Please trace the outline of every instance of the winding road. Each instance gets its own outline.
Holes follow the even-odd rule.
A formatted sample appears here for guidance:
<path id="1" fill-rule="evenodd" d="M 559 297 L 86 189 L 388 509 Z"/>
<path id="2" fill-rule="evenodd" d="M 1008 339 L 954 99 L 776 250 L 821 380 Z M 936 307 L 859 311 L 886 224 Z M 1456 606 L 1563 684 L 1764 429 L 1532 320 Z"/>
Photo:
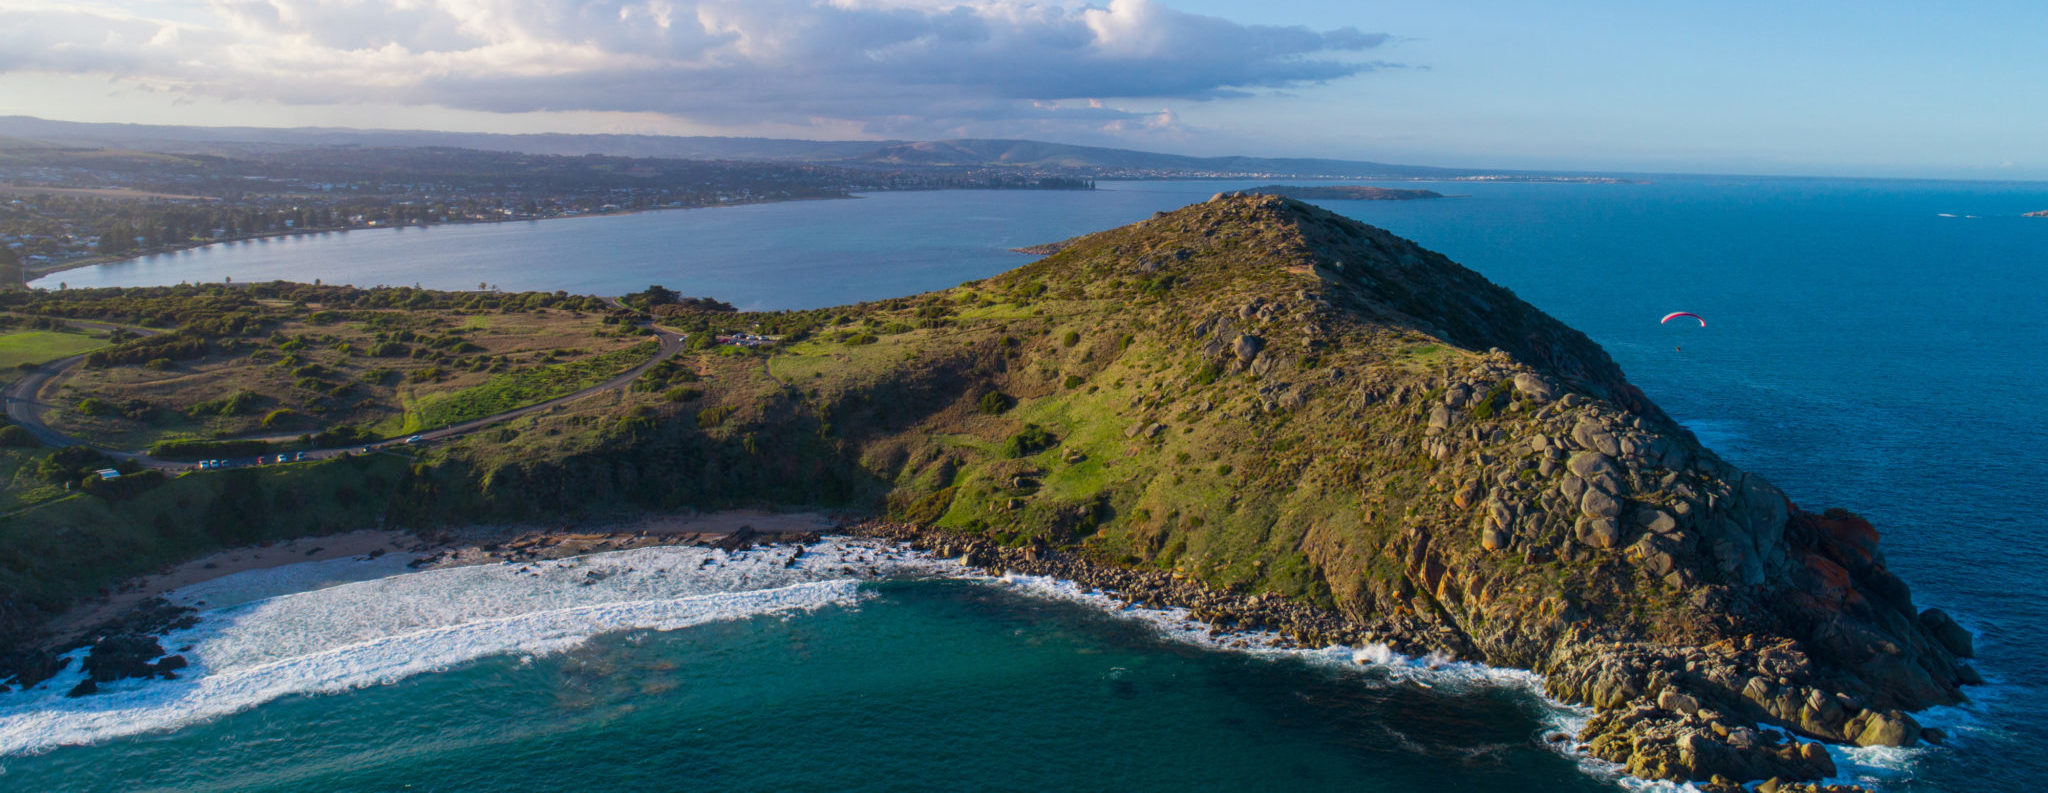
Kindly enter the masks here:
<path id="1" fill-rule="evenodd" d="M 570 394 L 485 417 L 422 432 L 411 437 L 422 443 L 462 436 L 513 419 L 537 413 L 604 392 L 625 389 L 646 370 L 684 350 L 685 336 L 644 323 L 640 326 L 658 339 L 659 349 L 651 359 L 601 383 Z M 50 382 L 85 360 L 86 353 L 48 363 L 11 384 L 4 392 L 6 418 L 30 433 L 38 441 L 50 447 L 91 446 L 87 441 L 60 433 L 44 423 L 43 414 L 55 406 L 42 401 L 40 395 Z M 162 460 L 141 451 L 124 451 L 93 447 L 110 457 L 135 462 L 145 467 L 167 471 L 195 469 L 197 462 Z M 408 445 L 414 441 L 407 438 L 304 451 L 301 460 L 319 460 L 365 450 L 376 450 Z M 249 464 L 257 458 L 237 458 L 230 462 L 235 465 Z M 145 335 L 161 332 L 127 328 Z M 100 323 L 72 323 L 98 327 Z"/>

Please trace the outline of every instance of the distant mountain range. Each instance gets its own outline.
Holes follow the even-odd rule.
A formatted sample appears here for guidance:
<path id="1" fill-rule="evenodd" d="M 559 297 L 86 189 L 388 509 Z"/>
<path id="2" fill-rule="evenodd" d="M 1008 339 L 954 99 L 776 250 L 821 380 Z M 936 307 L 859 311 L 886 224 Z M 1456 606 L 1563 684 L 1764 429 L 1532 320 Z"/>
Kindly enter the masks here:
<path id="1" fill-rule="evenodd" d="M 1257 177 L 1414 179 L 1537 176 L 1531 173 L 1444 168 L 1328 159 L 1189 156 L 1023 140 L 969 139 L 934 141 L 814 141 L 786 139 L 597 134 L 515 134 L 314 128 L 208 127 L 65 122 L 23 116 L 0 117 L 0 136 L 74 146 L 89 146 L 165 153 L 245 156 L 316 147 L 443 147 L 542 154 L 821 163 L 882 168 L 1006 168 L 1098 177 Z"/>

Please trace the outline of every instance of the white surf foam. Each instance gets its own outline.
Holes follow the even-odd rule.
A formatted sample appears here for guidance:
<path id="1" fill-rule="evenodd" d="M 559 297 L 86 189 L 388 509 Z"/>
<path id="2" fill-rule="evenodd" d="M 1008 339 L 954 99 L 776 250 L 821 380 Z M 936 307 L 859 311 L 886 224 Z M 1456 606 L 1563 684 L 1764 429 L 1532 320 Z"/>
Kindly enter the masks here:
<path id="1" fill-rule="evenodd" d="M 1586 775 L 1639 793 L 1699 793 L 1696 784 L 1634 778 L 1622 766 L 1586 754 L 1575 741 L 1594 711 L 1554 700 L 1544 692 L 1541 676 L 1529 671 L 1497 668 L 1475 663 L 1450 661 L 1438 656 L 1411 657 L 1380 644 L 1358 647 L 1339 645 L 1316 649 L 1288 648 L 1278 634 L 1263 632 L 1222 632 L 1193 619 L 1185 609 L 1151 609 L 1134 606 L 1112 596 L 1063 580 L 1033 576 L 1007 575 L 993 580 L 1030 596 L 1079 603 L 1154 626 L 1164 636 L 1177 641 L 1275 659 L 1293 659 L 1328 668 L 1357 670 L 1366 684 L 1423 686 L 1453 694 L 1487 688 L 1515 689 L 1527 694 L 1541 707 L 1542 746 L 1575 762 Z M 1827 783 L 1859 784 L 1874 789 L 1911 777 L 1912 764 L 1929 749 L 1830 747 L 1840 773 Z M 1925 723 L 1950 729 L 1952 736 L 1966 740 L 1974 720 L 1961 708 L 1935 708 L 1918 715 Z M 1546 740 L 1550 733 L 1563 733 L 1573 738 L 1559 743 Z"/>
<path id="2" fill-rule="evenodd" d="M 86 698 L 65 698 L 64 693 L 85 677 L 76 659 L 67 672 L 33 690 L 0 697 L 0 757 L 190 725 L 294 694 L 322 694 L 387 683 L 495 655 L 533 656 L 565 651 L 601 634 L 633 629 L 668 630 L 763 615 L 787 615 L 857 602 L 860 582 L 881 576 L 948 574 L 964 568 L 884 544 L 835 539 L 809 546 L 799 556 L 789 547 L 730 554 L 714 549 L 660 547 L 522 564 L 499 564 L 420 571 L 270 597 L 201 613 L 199 625 L 164 636 L 164 647 L 192 662 L 177 681 L 119 681 Z M 296 571 L 326 580 L 332 569 Z M 247 591 L 240 584 L 203 592 Z M 174 599 L 195 597 L 195 592 L 179 592 Z"/>

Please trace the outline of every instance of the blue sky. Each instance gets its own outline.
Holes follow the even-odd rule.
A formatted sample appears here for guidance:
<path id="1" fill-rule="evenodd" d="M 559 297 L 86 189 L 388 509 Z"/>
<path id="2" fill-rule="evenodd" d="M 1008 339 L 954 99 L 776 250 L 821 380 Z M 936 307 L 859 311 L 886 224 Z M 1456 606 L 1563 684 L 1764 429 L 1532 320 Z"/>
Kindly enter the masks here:
<path id="1" fill-rule="evenodd" d="M 1099 0 L 1095 3 L 1010 0 L 0 0 L 0 112 L 89 121 L 857 138 L 1019 137 L 1202 154 L 1297 155 L 1504 168 L 2048 179 L 2048 80 L 2039 76 L 2048 44 L 2048 3 L 1923 3 L 1372 2 L 1180 0 Z"/>

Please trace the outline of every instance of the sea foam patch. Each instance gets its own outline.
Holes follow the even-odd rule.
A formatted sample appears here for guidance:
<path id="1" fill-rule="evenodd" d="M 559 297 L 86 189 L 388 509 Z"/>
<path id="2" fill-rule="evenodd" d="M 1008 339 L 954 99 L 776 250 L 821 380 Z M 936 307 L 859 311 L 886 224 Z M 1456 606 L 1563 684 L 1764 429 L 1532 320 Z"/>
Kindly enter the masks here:
<path id="1" fill-rule="evenodd" d="M 31 753 L 192 724 L 291 695 L 332 693 L 394 681 L 495 655 L 537 655 L 565 651 L 601 634 L 637 629 L 674 630 L 716 621 L 799 613 L 858 602 L 861 582 L 885 576 L 949 574 L 962 568 L 885 544 L 835 539 L 802 548 L 779 547 L 736 553 L 700 548 L 656 547 L 556 560 L 447 568 L 401 574 L 260 599 L 203 612 L 197 626 L 166 635 L 161 643 L 193 664 L 174 681 L 127 681 L 103 686 L 99 694 L 74 699 L 62 695 L 84 676 L 78 665 L 36 689 L 0 698 L 0 756 Z M 331 580 L 334 570 L 309 571 L 320 580 Z"/>

